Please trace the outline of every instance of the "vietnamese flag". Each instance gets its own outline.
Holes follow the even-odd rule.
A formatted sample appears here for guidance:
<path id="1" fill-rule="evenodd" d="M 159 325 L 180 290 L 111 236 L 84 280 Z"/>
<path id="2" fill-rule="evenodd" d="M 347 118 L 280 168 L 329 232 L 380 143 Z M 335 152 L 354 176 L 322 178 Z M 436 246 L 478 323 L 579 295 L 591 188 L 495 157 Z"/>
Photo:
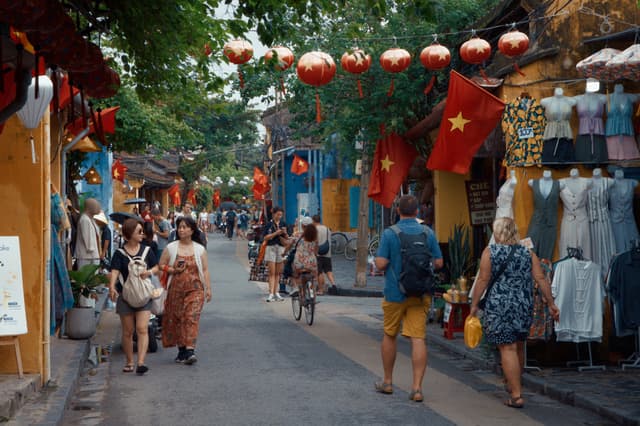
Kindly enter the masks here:
<path id="1" fill-rule="evenodd" d="M 369 198 L 388 208 L 391 207 L 401 185 L 406 178 L 410 168 L 418 154 L 415 148 L 411 145 L 407 143 L 396 133 L 392 133 L 378 140 L 374 156 L 368 194 Z"/>
<path id="2" fill-rule="evenodd" d="M 302 158 L 295 154 L 291 165 L 291 172 L 297 175 L 301 175 L 307 172 L 309 168 L 309 163 Z"/>
<path id="3" fill-rule="evenodd" d="M 258 167 L 254 167 L 254 173 L 253 177 L 254 181 L 254 184 L 252 188 L 254 199 L 259 200 L 263 200 L 266 193 L 269 192 L 270 188 L 268 181 L 268 177 Z"/>
<path id="4" fill-rule="evenodd" d="M 427 169 L 449 171 L 460 174 L 466 174 L 469 170 L 473 157 L 490 133 L 496 126 L 502 115 L 505 105 L 501 100 L 455 71 L 451 71 L 447 100 L 436 143 L 427 163 Z"/>
<path id="5" fill-rule="evenodd" d="M 120 159 L 117 159 L 113 162 L 112 167 L 112 177 L 114 180 L 118 180 L 122 182 L 124 182 L 125 174 L 128 169 L 125 165 L 121 163 Z"/>
<path id="6" fill-rule="evenodd" d="M 220 189 L 215 189 L 212 200 L 213 202 L 213 206 L 217 209 L 219 206 L 220 205 L 221 197 Z"/>
<path id="7" fill-rule="evenodd" d="M 179 184 L 176 183 L 170 187 L 168 191 L 168 195 L 169 195 L 172 201 L 174 206 L 180 206 L 181 204 L 181 196 L 180 194 L 181 190 Z"/>
<path id="8" fill-rule="evenodd" d="M 187 201 L 194 206 L 197 204 L 196 198 L 195 191 L 194 189 L 190 189 L 187 194 Z"/>

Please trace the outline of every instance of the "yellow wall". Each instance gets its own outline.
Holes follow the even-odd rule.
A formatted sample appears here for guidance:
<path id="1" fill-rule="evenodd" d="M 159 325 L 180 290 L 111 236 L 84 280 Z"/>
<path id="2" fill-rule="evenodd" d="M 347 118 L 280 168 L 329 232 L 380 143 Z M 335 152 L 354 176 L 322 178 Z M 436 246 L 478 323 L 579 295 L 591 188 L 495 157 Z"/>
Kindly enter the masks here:
<path id="1" fill-rule="evenodd" d="M 434 171 L 433 176 L 435 191 L 434 197 L 435 213 L 435 232 L 439 242 L 447 242 L 454 225 L 459 224 L 469 225 L 470 223 L 465 185 L 465 181 L 470 179 L 469 175 L 461 175 L 449 172 L 441 171 Z"/>
<path id="2" fill-rule="evenodd" d="M 29 131 L 23 128 L 19 120 L 15 115 L 7 121 L 4 131 L 0 136 L 0 201 L 2 205 L 2 220 L 0 220 L 0 235 L 11 236 L 16 235 L 20 237 L 24 292 L 27 318 L 28 334 L 20 336 L 23 366 L 26 373 L 43 373 L 44 353 L 46 349 L 43 344 L 44 316 L 44 297 L 49 297 L 48 291 L 44 294 L 48 286 L 45 275 L 45 266 L 49 258 L 50 203 L 49 196 L 50 163 L 49 146 L 49 116 L 47 112 L 40 126 L 33 131 L 38 162 L 32 165 Z M 0 373 L 16 373 L 16 368 L 13 347 L 2 346 L 0 350 Z"/>
<path id="3" fill-rule="evenodd" d="M 349 203 L 349 188 L 355 186 L 359 186 L 359 179 L 323 179 L 322 186 L 322 222 L 327 226 L 334 231 L 350 232 L 356 230 L 350 228 Z"/>

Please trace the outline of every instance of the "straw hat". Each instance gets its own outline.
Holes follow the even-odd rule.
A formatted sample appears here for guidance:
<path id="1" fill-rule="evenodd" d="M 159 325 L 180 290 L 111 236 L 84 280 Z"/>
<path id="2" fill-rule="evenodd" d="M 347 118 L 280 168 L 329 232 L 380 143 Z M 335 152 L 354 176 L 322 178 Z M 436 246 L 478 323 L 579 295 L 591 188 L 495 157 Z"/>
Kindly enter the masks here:
<path id="1" fill-rule="evenodd" d="M 104 211 L 99 211 L 101 212 L 93 216 L 93 218 L 94 220 L 106 225 L 107 224 L 109 223 Z"/>

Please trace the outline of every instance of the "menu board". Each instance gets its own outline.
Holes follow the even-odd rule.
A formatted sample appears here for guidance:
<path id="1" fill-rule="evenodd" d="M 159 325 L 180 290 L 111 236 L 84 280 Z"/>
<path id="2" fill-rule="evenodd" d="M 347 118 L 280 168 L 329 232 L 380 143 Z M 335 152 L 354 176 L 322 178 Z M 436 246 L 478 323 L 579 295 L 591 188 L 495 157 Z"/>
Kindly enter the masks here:
<path id="1" fill-rule="evenodd" d="M 469 212 L 471 221 L 471 225 L 475 226 L 492 223 L 495 215 L 495 202 L 492 196 L 490 183 L 487 181 L 465 181 Z"/>
<path id="2" fill-rule="evenodd" d="M 23 284 L 19 237 L 15 236 L 4 237 L 0 236 L 0 336 L 13 336 L 27 333 L 27 327 L 26 314 L 24 302 Z"/>

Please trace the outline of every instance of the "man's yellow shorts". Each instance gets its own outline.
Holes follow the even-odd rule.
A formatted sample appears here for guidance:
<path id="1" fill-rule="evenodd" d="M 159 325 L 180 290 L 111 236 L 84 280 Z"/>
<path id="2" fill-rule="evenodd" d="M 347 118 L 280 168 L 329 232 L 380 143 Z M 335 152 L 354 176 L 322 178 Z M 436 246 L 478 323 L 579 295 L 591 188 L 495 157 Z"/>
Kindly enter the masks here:
<path id="1" fill-rule="evenodd" d="M 402 302 L 390 302 L 383 300 L 381 305 L 383 312 L 383 328 L 385 334 L 395 337 L 398 333 L 402 323 L 402 335 L 406 337 L 419 338 L 424 339 L 426 335 L 426 326 L 427 316 L 431 303 L 431 296 L 427 295 L 422 298 L 416 297 L 408 297 Z"/>

